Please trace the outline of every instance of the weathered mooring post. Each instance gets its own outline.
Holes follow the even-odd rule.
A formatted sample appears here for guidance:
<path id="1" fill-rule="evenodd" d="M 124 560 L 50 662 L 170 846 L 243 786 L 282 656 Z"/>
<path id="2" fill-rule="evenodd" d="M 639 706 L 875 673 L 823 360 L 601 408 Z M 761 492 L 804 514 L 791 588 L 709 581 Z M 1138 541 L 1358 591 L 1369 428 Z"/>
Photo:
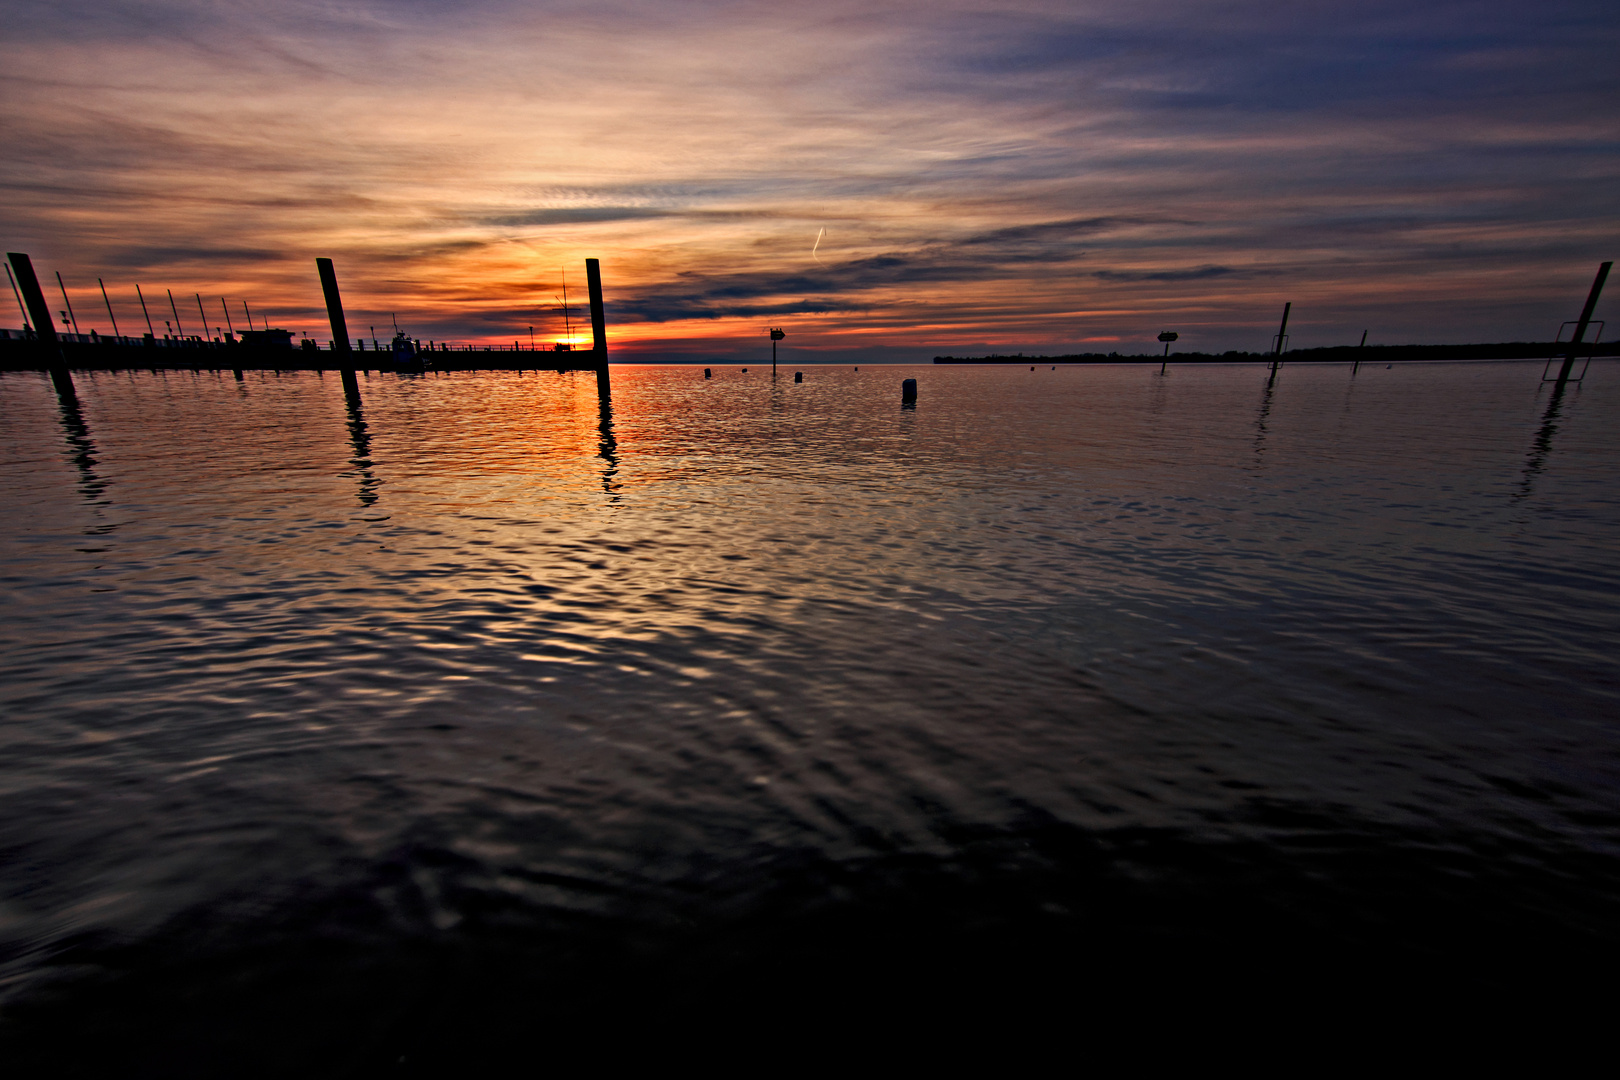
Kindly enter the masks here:
<path id="1" fill-rule="evenodd" d="M 604 309 L 599 262 L 596 258 L 587 258 L 586 265 L 592 324 L 594 357 L 599 395 L 605 401 L 610 395 L 610 391 Z"/>
<path id="2" fill-rule="evenodd" d="M 346 397 L 350 399 L 351 407 L 358 407 L 359 389 L 352 359 L 352 346 L 347 334 L 346 322 L 332 260 L 328 258 L 317 258 L 316 262 L 323 289 L 332 335 L 332 347 L 338 361 L 340 376 Z"/>
<path id="3" fill-rule="evenodd" d="M 1579 351 L 1612 264 L 1612 260 L 1601 263 L 1596 275 L 1556 381 L 1556 388 L 1562 388 L 1571 375 L 1576 356 Z"/>
<path id="4" fill-rule="evenodd" d="M 1291 309 L 1291 302 L 1286 302 L 1278 333 L 1274 341 L 1273 356 L 1269 384 L 1274 382 L 1280 363 L 1280 358 L 1286 343 L 1286 330 Z"/>
<path id="5" fill-rule="evenodd" d="M 909 404 L 914 405 L 917 399 L 917 379 L 903 379 L 902 386 L 902 406 Z"/>

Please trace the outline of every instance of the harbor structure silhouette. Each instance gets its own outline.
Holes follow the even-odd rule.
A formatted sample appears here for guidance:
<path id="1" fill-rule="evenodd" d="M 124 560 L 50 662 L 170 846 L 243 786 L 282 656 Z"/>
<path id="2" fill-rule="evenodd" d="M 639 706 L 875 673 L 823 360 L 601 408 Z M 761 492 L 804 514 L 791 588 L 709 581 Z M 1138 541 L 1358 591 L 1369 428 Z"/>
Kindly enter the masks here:
<path id="1" fill-rule="evenodd" d="M 171 289 L 167 291 L 174 323 L 169 334 L 157 336 L 140 283 L 133 285 L 148 331 L 139 338 L 120 333 L 104 279 L 96 278 L 115 333 L 79 332 L 68 292 L 58 270 L 55 274 L 64 297 L 60 332 L 27 253 L 8 253 L 7 273 L 24 323 L 20 332 L 0 328 L 0 370 L 186 368 L 290 370 L 388 370 L 396 368 L 374 339 L 368 351 L 365 338 L 351 339 L 331 258 L 316 259 L 331 335 L 327 343 L 253 318 L 248 301 L 241 301 L 248 329 L 236 332 L 226 299 L 220 298 L 225 327 L 210 326 L 200 292 L 194 293 L 204 334 L 187 334 Z M 1602 263 L 1578 319 L 1566 322 L 1553 340 L 1421 345 L 1368 345 L 1365 329 L 1356 345 L 1289 349 L 1292 302 L 1286 302 L 1278 328 L 1265 351 L 1177 352 L 1176 364 L 1265 362 L 1272 381 L 1285 363 L 1350 363 L 1353 374 L 1364 363 L 1548 359 L 1548 381 L 1579 381 L 1576 362 L 1620 355 L 1620 342 L 1602 340 L 1603 321 L 1593 317 L 1612 262 Z M 530 331 L 530 345 L 456 344 L 403 337 L 410 345 L 409 370 L 426 364 L 437 370 L 522 370 L 593 371 L 605 392 L 610 384 L 599 259 L 586 258 L 593 341 L 587 350 L 574 347 L 570 339 L 547 348 L 536 345 Z M 936 355 L 933 364 L 984 364 L 1067 365 L 1159 363 L 1165 372 L 1171 345 L 1181 334 L 1163 330 L 1157 337 L 1164 347 L 1161 353 L 1109 353 Z M 772 372 L 777 370 L 777 343 L 787 336 L 781 327 L 771 327 Z M 570 320 L 564 291 L 562 307 L 565 324 Z"/>

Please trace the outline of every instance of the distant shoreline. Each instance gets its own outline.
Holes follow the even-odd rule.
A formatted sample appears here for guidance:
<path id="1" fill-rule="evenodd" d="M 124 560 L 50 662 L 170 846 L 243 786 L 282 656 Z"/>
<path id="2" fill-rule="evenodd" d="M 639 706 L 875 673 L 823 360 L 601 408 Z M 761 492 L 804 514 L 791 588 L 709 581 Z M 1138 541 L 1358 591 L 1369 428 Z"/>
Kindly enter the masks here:
<path id="1" fill-rule="evenodd" d="M 59 340 L 49 347 L 35 339 L 0 338 L 0 371 L 46 370 L 59 364 L 79 370 L 170 369 L 240 369 L 290 371 L 324 371 L 350 367 L 367 370 L 390 369 L 389 354 L 370 350 L 352 352 L 345 358 L 324 347 L 318 350 L 185 340 L 158 340 L 148 344 L 136 339 Z M 1351 346 L 1294 350 L 1281 354 L 1282 363 L 1365 363 L 1545 360 L 1566 355 L 1569 343 L 1515 342 L 1457 345 Z M 977 357 L 935 356 L 933 365 L 1036 366 L 1269 363 L 1278 358 L 1269 353 L 1231 351 L 1223 353 L 1182 352 L 1129 354 L 1093 353 L 1055 355 L 993 354 Z M 489 370 L 541 371 L 594 370 L 594 354 L 589 350 L 561 352 L 479 346 L 426 353 L 433 368 L 442 371 Z M 615 355 L 610 351 L 611 366 L 770 367 L 769 361 L 714 357 L 701 360 L 655 359 L 629 352 Z M 855 366 L 927 365 L 929 360 L 836 360 L 800 355 L 778 367 Z M 1598 359 L 1620 357 L 1619 342 L 1583 346 L 1578 356 Z"/>
<path id="2" fill-rule="evenodd" d="M 1280 359 L 1286 363 L 1372 363 L 1479 360 L 1538 360 L 1564 356 L 1571 349 L 1568 342 L 1515 342 L 1460 345 L 1346 346 L 1293 350 L 1280 354 L 1232 351 L 1221 353 L 1183 352 L 1137 354 L 1101 353 L 1068 354 L 1060 356 L 992 354 L 982 357 L 935 356 L 933 364 L 1007 365 L 1028 364 L 1081 364 L 1250 363 Z M 1620 342 L 1582 345 L 1577 356 L 1600 358 L 1620 356 Z"/>

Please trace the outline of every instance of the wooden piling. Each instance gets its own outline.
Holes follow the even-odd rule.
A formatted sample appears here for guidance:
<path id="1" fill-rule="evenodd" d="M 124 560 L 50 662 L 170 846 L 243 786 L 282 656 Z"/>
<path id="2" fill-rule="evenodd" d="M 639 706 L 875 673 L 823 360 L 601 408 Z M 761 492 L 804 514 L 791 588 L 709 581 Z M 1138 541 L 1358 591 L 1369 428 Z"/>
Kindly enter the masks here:
<path id="1" fill-rule="evenodd" d="M 351 343 L 348 337 L 346 322 L 332 260 L 328 258 L 317 258 L 316 263 L 322 286 L 328 313 L 334 349 L 343 354 L 351 353 Z"/>
<path id="2" fill-rule="evenodd" d="M 592 323 L 593 347 L 599 395 L 604 401 L 610 394 L 605 318 L 599 262 L 596 258 L 587 258 L 586 265 Z"/>
<path id="3" fill-rule="evenodd" d="M 917 400 L 917 380 L 913 378 L 903 380 L 902 387 L 902 404 L 913 403 Z"/>
<path id="4" fill-rule="evenodd" d="M 51 313 L 45 300 L 29 256 L 25 253 L 11 252 L 7 256 L 22 294 L 25 305 L 33 321 L 35 331 L 42 342 L 51 345 L 57 345 L 57 338 Z"/>

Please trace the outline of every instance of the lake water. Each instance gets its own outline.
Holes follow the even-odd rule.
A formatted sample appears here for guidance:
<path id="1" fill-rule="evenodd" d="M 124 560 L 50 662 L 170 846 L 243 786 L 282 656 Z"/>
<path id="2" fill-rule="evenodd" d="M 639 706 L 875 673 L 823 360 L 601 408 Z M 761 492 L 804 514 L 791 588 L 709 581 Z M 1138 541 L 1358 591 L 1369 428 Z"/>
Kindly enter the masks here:
<path id="1" fill-rule="evenodd" d="M 165 1074 L 345 1075 L 444 1063 L 614 1026 L 622 1040 L 763 1024 L 828 1032 L 1151 1001 L 1155 1010 L 1230 1004 L 1230 994 L 1536 994 L 1620 957 L 1620 364 L 1597 362 L 1550 416 L 1539 363 L 1284 367 L 1271 388 L 1261 367 L 806 367 L 803 385 L 760 368 L 617 367 L 606 411 L 587 372 L 362 376 L 357 409 L 334 374 L 78 373 L 76 408 L 37 373 L 0 375 L 0 656 L 0 1030 L 17 1062 L 110 1059 Z M 920 380 L 917 407 L 899 405 L 901 378 Z"/>

